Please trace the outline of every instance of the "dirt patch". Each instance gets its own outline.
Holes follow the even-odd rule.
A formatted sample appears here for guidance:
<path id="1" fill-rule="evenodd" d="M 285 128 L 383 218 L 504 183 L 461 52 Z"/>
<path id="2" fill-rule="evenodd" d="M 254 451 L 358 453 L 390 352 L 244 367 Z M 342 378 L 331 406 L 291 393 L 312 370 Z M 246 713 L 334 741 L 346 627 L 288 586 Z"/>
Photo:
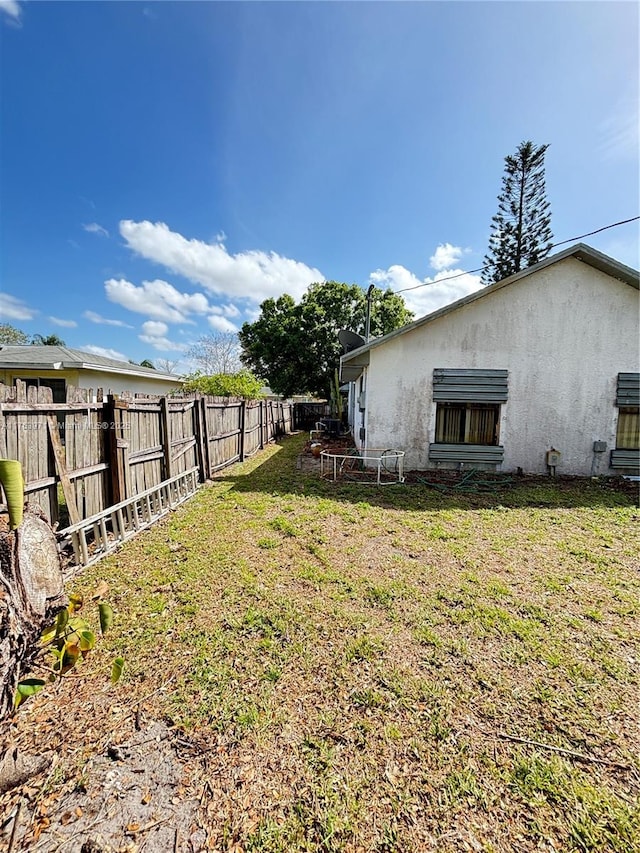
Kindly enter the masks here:
<path id="1" fill-rule="evenodd" d="M 39 792 L 33 785 L 23 791 L 21 800 L 13 805 L 4 821 L 1 848 L 6 849 L 12 837 L 14 849 L 49 851 L 78 851 L 82 853 L 111 853 L 144 850 L 148 853 L 165 853 L 173 850 L 194 853 L 206 849 L 206 833 L 199 820 L 199 799 L 194 795 L 193 776 L 198 775 L 199 767 L 193 757 L 191 743 L 181 738 L 163 722 L 155 721 L 135 732 L 133 736 L 118 744 L 107 744 L 102 752 L 89 759 L 80 778 L 75 780 L 70 788 L 63 788 L 52 795 L 46 795 L 47 779 Z M 55 777 L 59 762 L 53 759 L 47 780 Z"/>

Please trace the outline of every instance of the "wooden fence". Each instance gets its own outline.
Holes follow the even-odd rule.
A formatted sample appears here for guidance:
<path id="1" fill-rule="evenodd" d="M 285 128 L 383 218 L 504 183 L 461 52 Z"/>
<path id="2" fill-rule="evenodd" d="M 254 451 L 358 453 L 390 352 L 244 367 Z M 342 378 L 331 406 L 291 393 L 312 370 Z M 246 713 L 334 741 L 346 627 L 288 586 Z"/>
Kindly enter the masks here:
<path id="1" fill-rule="evenodd" d="M 26 498 L 40 506 L 51 523 L 72 526 L 157 487 L 162 483 L 197 469 L 199 482 L 203 482 L 225 466 L 249 457 L 278 436 L 291 432 L 293 428 L 292 404 L 275 401 L 249 401 L 201 396 L 179 397 L 102 396 L 101 391 L 68 387 L 66 403 L 53 403 L 51 388 L 29 386 L 18 379 L 14 388 L 0 384 L 0 457 L 18 459 L 23 467 Z"/>

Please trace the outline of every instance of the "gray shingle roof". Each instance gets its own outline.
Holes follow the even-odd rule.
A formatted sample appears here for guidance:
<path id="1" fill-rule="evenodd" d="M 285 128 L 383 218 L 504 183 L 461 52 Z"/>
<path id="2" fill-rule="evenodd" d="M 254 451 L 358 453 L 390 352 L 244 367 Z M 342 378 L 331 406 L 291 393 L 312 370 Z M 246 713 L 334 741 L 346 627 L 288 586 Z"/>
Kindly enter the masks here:
<path id="1" fill-rule="evenodd" d="M 171 380 L 178 383 L 179 377 L 149 368 L 74 349 L 64 346 L 0 345 L 0 367 L 7 368 L 62 369 L 88 369 L 153 379 Z"/>

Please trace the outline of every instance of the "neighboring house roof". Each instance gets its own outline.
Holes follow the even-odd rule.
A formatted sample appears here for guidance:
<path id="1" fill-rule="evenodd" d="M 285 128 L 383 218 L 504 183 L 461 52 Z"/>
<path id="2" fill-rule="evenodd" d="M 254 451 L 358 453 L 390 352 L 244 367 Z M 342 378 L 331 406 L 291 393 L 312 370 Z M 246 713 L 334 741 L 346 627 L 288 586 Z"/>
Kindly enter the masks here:
<path id="1" fill-rule="evenodd" d="M 341 357 L 341 380 L 346 381 L 354 381 L 369 363 L 370 350 L 384 344 L 388 341 L 422 326 L 477 300 L 561 261 L 571 257 L 581 261 L 598 270 L 635 288 L 640 290 L 640 276 L 639 272 L 619 262 L 607 255 L 583 243 L 578 243 L 524 270 L 466 296 L 384 336 L 373 340 Z"/>
<path id="2" fill-rule="evenodd" d="M 147 379 L 168 380 L 178 383 L 182 381 L 178 376 L 164 373 L 153 369 L 62 346 L 0 345 L 0 368 L 18 370 L 22 369 L 39 370 L 62 370 L 69 369 L 92 370 Z"/>

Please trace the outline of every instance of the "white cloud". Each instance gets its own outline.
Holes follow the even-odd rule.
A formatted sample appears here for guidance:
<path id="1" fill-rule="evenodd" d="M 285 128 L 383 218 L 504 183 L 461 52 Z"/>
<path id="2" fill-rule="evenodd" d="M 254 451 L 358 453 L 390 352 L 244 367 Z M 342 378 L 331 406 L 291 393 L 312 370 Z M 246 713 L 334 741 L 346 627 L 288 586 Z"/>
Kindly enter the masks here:
<path id="1" fill-rule="evenodd" d="M 122 361 L 128 361 L 127 357 L 123 354 L 116 350 L 93 345 L 86 345 L 80 348 L 82 351 L 91 353 L 95 355 Z"/>
<path id="2" fill-rule="evenodd" d="M 219 306 L 213 305 L 209 308 L 213 314 L 218 314 L 227 317 L 239 317 L 241 312 L 235 305 L 231 304 L 221 305 Z"/>
<path id="3" fill-rule="evenodd" d="M 29 320 L 33 318 L 37 312 L 29 307 L 21 300 L 6 293 L 0 293 L 0 316 L 7 319 L 22 320 Z"/>
<path id="4" fill-rule="evenodd" d="M 128 328 L 130 329 L 134 327 L 122 321 L 102 317 L 101 314 L 88 310 L 83 313 L 84 317 L 94 323 L 118 327 Z"/>
<path id="5" fill-rule="evenodd" d="M 142 334 L 139 335 L 139 339 L 145 343 L 151 345 L 156 349 L 162 351 L 185 351 L 186 345 L 170 341 L 166 336 L 169 328 L 166 323 L 159 321 L 146 321 L 142 326 Z"/>
<path id="6" fill-rule="evenodd" d="M 78 325 L 76 321 L 72 320 L 66 320 L 57 318 L 53 316 L 49 316 L 49 320 L 56 325 L 67 328 L 74 328 Z"/>
<path id="7" fill-rule="evenodd" d="M 158 337 L 151 335 L 142 334 L 138 336 L 140 340 L 160 351 L 171 351 L 182 352 L 186 350 L 185 345 L 170 341 L 170 340 L 165 337 Z"/>
<path id="8" fill-rule="evenodd" d="M 142 326 L 143 333 L 148 336 L 157 337 L 165 336 L 167 333 L 169 328 L 166 323 L 158 321 L 146 321 Z"/>
<path id="9" fill-rule="evenodd" d="M 108 230 L 99 224 L 94 222 L 95 223 L 84 224 L 83 227 L 84 230 L 90 233 L 94 233 L 99 235 L 108 237 L 109 235 Z"/>
<path id="10" fill-rule="evenodd" d="M 214 330 L 222 332 L 232 332 L 234 333 L 238 331 L 237 327 L 226 318 L 218 315 L 209 315 L 208 320 L 209 324 Z"/>
<path id="11" fill-rule="evenodd" d="M 146 281 L 139 287 L 123 279 L 110 279 L 105 282 L 105 290 L 109 300 L 130 310 L 161 321 L 181 323 L 190 321 L 189 314 L 205 314 L 211 310 L 206 297 L 200 293 L 191 294 L 181 293 L 169 283 L 162 280 Z"/>
<path id="12" fill-rule="evenodd" d="M 299 299 L 312 282 L 323 281 L 324 277 L 320 271 L 292 259 L 283 257 L 274 252 L 250 251 L 230 255 L 223 243 L 210 244 L 194 239 L 187 239 L 177 232 L 172 232 L 165 223 L 137 222 L 124 220 L 120 222 L 120 233 L 132 250 L 146 259 L 160 264 L 173 272 L 201 285 L 213 293 L 250 300 L 258 303 L 269 297 L 277 297 L 286 292 Z"/>
<path id="13" fill-rule="evenodd" d="M 449 243 L 439 244 L 434 254 L 429 259 L 431 267 L 438 271 L 451 268 L 454 264 L 458 262 L 462 256 L 464 250 L 460 247 L 454 246 Z"/>
<path id="14" fill-rule="evenodd" d="M 383 289 L 389 288 L 395 292 L 414 287 L 418 288 L 401 294 L 408 308 L 414 312 L 416 319 L 430 313 L 482 288 L 481 277 L 457 269 L 441 270 L 434 278 L 426 277 L 421 279 L 401 265 L 394 265 L 385 270 L 377 270 L 370 274 L 370 282 Z M 450 280 L 443 280 L 456 276 Z"/>
<path id="15" fill-rule="evenodd" d="M 17 0 L 0 0 L 0 10 L 6 14 L 15 21 L 19 21 L 21 16 L 21 8 Z"/>

